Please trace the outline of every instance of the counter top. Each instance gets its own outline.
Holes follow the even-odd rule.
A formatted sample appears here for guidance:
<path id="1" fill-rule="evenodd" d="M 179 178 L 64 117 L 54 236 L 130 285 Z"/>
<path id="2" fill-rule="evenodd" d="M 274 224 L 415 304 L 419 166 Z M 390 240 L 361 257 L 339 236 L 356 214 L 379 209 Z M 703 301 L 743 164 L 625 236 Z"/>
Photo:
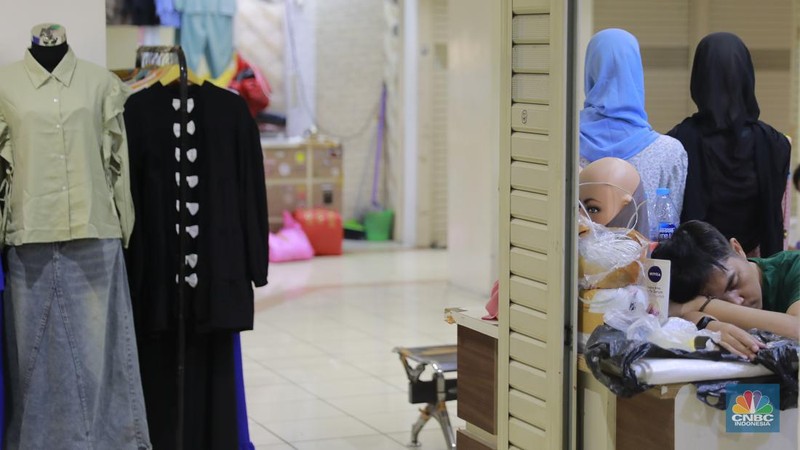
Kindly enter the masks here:
<path id="1" fill-rule="evenodd" d="M 497 320 L 484 320 L 480 318 L 488 313 L 483 307 L 465 308 L 453 307 L 455 308 L 444 308 L 445 318 L 448 323 L 455 323 L 496 339 L 498 338 L 498 324 Z"/>

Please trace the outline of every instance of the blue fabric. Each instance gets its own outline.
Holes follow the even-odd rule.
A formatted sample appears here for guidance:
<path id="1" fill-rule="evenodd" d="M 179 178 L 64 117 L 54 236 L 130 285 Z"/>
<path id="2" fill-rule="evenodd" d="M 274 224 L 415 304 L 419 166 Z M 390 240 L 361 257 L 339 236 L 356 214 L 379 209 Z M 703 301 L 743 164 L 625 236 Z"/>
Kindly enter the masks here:
<path id="1" fill-rule="evenodd" d="M 176 28 L 180 27 L 180 14 L 175 7 L 174 0 L 155 0 L 156 10 L 160 20 L 160 24 L 164 26 L 174 27 Z"/>
<path id="2" fill-rule="evenodd" d="M 234 333 L 234 361 L 235 371 L 236 393 L 238 431 L 239 446 L 240 450 L 256 450 L 250 439 L 247 415 L 245 390 L 243 372 L 240 333 Z"/>
<path id="3" fill-rule="evenodd" d="M 590 41 L 587 49 L 585 63 L 585 81 L 584 86 L 586 98 L 583 109 L 580 113 L 580 155 L 591 162 L 604 157 L 613 157 L 627 159 L 637 154 L 657 139 L 659 135 L 650 125 L 644 107 L 645 102 L 643 70 L 638 42 L 632 34 L 620 29 L 607 29 L 597 33 Z"/>
<path id="4" fill-rule="evenodd" d="M 231 16 L 235 15 L 236 9 L 236 0 L 173 0 L 175 9 L 181 13 L 186 14 L 217 14 Z"/>
<path id="5" fill-rule="evenodd" d="M 220 77 L 233 60 L 234 56 L 233 31 L 233 17 L 220 14 L 188 14 L 184 13 L 181 17 L 180 42 L 185 54 L 188 67 L 198 74 L 203 56 L 205 56 L 207 64 L 213 78 Z"/>

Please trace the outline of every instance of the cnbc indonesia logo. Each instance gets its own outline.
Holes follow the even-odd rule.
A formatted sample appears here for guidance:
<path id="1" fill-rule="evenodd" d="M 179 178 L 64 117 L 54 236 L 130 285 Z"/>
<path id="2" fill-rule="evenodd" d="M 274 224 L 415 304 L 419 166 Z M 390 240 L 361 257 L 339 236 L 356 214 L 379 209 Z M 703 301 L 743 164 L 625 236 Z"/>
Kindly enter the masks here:
<path id="1" fill-rule="evenodd" d="M 732 401 L 729 400 L 727 432 L 779 432 L 779 413 L 771 402 L 771 398 L 764 391 L 775 391 L 770 393 L 777 400 L 777 386 L 771 386 L 766 390 L 765 386 L 760 389 L 747 389 L 742 391 L 737 388 L 736 392 L 731 392 Z"/>

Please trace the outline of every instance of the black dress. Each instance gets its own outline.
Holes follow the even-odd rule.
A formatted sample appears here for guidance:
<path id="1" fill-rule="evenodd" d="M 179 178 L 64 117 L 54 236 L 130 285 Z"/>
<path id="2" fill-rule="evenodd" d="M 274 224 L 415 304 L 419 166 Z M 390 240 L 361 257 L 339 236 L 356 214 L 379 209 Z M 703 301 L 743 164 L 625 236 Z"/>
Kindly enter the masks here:
<path id="1" fill-rule="evenodd" d="M 243 100 L 233 93 L 206 83 L 189 89 L 188 148 L 180 152 L 179 99 L 177 86 L 156 85 L 129 97 L 125 113 L 131 168 L 131 188 L 136 214 L 136 222 L 126 255 L 144 392 L 152 441 L 155 449 L 174 449 L 176 394 L 176 325 L 178 289 L 184 289 L 187 307 L 186 414 L 185 449 L 237 449 L 233 345 L 233 333 L 253 328 L 253 285 L 262 286 L 267 282 L 268 254 L 268 229 L 263 164 L 258 130 Z M 180 208 L 189 210 L 189 222 L 183 230 L 178 229 Z M 179 205 L 179 182 L 188 185 L 186 205 Z M 180 158 L 188 158 L 189 173 L 179 176 Z M 188 234 L 188 247 L 184 254 L 180 252 L 180 233 Z M 183 281 L 178 279 L 179 264 L 185 264 L 186 272 Z"/>

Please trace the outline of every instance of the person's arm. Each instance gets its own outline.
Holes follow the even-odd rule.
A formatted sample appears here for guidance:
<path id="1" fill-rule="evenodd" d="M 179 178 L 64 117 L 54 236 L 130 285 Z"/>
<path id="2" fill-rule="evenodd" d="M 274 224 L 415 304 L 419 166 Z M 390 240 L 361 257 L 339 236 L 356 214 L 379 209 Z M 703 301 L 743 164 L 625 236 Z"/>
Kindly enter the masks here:
<path id="1" fill-rule="evenodd" d="M 780 313 L 741 306 L 718 299 L 712 299 L 707 302 L 706 296 L 701 296 L 681 306 L 681 317 L 699 310 L 705 304 L 703 312 L 716 318 L 720 321 L 732 324 L 743 329 L 755 328 L 768 331 L 796 340 L 800 339 L 800 321 L 797 315 L 789 313 Z M 800 312 L 793 305 L 794 313 Z"/>
<path id="2" fill-rule="evenodd" d="M 799 299 L 793 303 L 789 308 L 787 311 L 787 314 L 800 318 L 800 299 Z"/>
<path id="3" fill-rule="evenodd" d="M 746 331 L 732 324 L 721 321 L 715 317 L 704 312 L 694 311 L 689 311 L 681 317 L 696 324 L 703 318 L 707 316 L 715 319 L 707 324 L 706 328 L 707 330 L 720 333 L 720 340 L 718 345 L 732 353 L 748 359 L 752 360 L 760 349 L 766 347 L 764 343 Z"/>

